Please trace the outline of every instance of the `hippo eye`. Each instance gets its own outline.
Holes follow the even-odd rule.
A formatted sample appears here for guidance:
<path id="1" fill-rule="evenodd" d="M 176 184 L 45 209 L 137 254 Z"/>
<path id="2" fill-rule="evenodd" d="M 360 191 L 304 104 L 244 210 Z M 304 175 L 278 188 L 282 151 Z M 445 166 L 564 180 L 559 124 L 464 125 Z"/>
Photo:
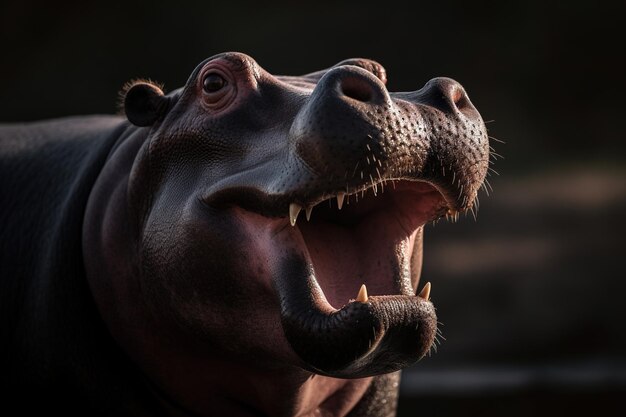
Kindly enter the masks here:
<path id="1" fill-rule="evenodd" d="M 210 73 L 205 76 L 203 82 L 203 86 L 204 90 L 208 93 L 213 93 L 218 91 L 224 87 L 227 83 L 225 79 L 220 75 L 216 73 Z"/>

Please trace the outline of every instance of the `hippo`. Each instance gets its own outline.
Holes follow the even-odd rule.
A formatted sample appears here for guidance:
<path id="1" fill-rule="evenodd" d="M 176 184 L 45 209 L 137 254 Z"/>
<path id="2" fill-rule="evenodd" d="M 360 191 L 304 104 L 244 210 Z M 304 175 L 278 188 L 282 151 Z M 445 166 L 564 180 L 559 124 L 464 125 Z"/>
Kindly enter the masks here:
<path id="1" fill-rule="evenodd" d="M 121 94 L 123 115 L 74 117 L 0 126 L 0 335 L 4 373 L 1 388 L 4 406 L 17 407 L 21 415 L 59 412 L 64 415 L 203 416 L 395 416 L 400 371 L 428 354 L 437 336 L 437 318 L 430 298 L 431 284 L 420 284 L 424 225 L 444 217 L 455 218 L 473 208 L 489 165 L 489 141 L 483 120 L 460 84 L 449 78 L 435 78 L 413 92 L 388 92 L 386 70 L 376 61 L 357 58 L 302 76 L 273 76 L 245 53 L 224 53 L 208 58 L 195 68 L 184 87 L 165 94 L 161 86 L 147 79 L 128 82 Z"/>

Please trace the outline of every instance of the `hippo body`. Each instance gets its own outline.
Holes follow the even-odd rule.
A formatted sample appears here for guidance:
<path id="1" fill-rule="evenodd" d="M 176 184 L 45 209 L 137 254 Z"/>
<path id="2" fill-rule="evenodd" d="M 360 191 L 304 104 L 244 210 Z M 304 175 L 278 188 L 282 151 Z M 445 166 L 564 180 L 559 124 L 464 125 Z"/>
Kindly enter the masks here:
<path id="1" fill-rule="evenodd" d="M 124 91 L 125 116 L 90 116 L 0 127 L 0 326 L 4 363 L 2 394 L 28 414 L 62 410 L 65 415 L 395 416 L 400 370 L 426 355 L 436 336 L 436 316 L 429 298 L 430 284 L 418 291 L 424 223 L 470 209 L 487 170 L 489 151 L 485 126 L 459 83 L 441 77 L 412 93 L 388 93 L 384 68 L 372 60 L 354 59 L 302 77 L 272 76 L 245 54 L 227 53 L 208 58 L 195 69 L 185 87 L 165 95 L 157 85 L 143 81 L 131 82 Z"/>
<path id="2" fill-rule="evenodd" d="M 114 145 L 130 126 L 123 118 L 112 116 L 93 116 L 68 118 L 20 125 L 0 126 L 0 193 L 2 204 L 0 211 L 0 340 L 10 342 L 1 344 L 4 372 L 1 378 L 3 404 L 14 403 L 27 415 L 54 410 L 70 410 L 72 416 L 88 410 L 101 411 L 112 410 L 107 402 L 126 380 L 116 373 L 125 369 L 123 354 L 116 357 L 117 351 L 96 309 L 86 281 L 81 250 L 84 211 L 92 187 Z"/>

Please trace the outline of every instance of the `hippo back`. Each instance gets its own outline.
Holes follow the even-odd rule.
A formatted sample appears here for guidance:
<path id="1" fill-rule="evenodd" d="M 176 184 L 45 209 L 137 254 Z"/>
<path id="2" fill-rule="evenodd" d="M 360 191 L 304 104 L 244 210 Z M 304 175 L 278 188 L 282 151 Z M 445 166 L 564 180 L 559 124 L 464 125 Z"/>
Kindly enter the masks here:
<path id="1" fill-rule="evenodd" d="M 83 387 L 103 377 L 93 370 L 109 360 L 97 356 L 108 355 L 110 342 L 95 308 L 85 279 L 81 246 L 81 233 L 85 206 L 91 189 L 109 153 L 128 127 L 120 117 L 108 116 L 66 118 L 29 124 L 0 125 L 0 327 L 1 353 L 3 371 L 2 392 L 28 409 L 51 406 L 47 400 L 69 404 L 83 388 L 64 383 L 78 380 Z M 39 390 L 46 386 L 55 386 L 59 391 L 42 396 Z M 19 401 L 30 394 L 37 401 Z"/>

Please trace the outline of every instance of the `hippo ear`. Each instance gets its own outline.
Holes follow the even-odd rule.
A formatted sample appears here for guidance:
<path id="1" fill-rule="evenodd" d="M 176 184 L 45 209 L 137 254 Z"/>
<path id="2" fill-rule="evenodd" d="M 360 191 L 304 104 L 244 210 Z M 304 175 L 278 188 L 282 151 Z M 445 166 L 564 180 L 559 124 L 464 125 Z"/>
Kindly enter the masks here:
<path id="1" fill-rule="evenodd" d="M 155 83 L 148 80 L 137 80 L 128 82 L 121 93 L 123 110 L 130 122 L 137 126 L 149 126 L 163 119 L 167 111 L 169 99 L 164 94 L 161 87 Z"/>

